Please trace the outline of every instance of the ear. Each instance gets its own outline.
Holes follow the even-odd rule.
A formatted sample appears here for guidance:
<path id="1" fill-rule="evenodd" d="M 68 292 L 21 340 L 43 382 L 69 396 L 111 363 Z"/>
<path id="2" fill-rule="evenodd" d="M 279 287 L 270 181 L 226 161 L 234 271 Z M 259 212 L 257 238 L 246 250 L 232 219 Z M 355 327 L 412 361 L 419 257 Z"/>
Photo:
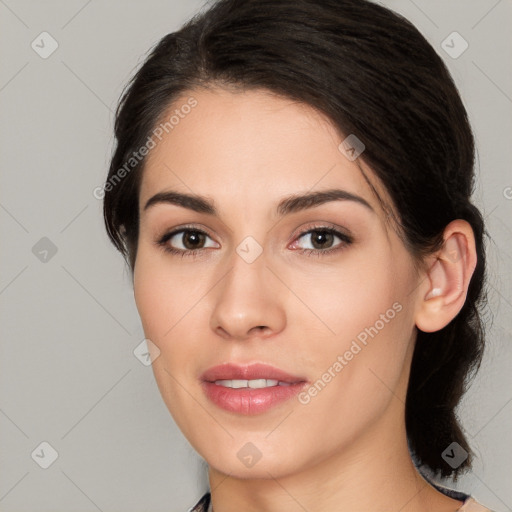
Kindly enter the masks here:
<path id="1" fill-rule="evenodd" d="M 443 235 L 444 242 L 442 248 L 434 255 L 429 258 L 428 270 L 422 276 L 422 281 L 419 287 L 418 302 L 416 309 L 415 319 L 416 327 L 425 332 L 434 332 L 443 328 L 459 313 L 465 302 L 470 281 L 476 266 L 477 258 L 474 234 L 470 224 L 463 220 L 459 219 L 451 222 L 445 229 Z"/>

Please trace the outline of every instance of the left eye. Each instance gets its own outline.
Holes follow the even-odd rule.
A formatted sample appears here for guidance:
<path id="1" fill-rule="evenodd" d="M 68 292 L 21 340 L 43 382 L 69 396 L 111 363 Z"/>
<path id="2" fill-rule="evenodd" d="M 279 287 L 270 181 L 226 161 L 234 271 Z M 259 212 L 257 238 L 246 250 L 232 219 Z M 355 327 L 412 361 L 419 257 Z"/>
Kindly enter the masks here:
<path id="1" fill-rule="evenodd" d="M 299 246 L 299 248 L 308 251 L 327 251 L 331 249 L 334 249 L 340 245 L 348 244 L 352 241 L 348 236 L 333 229 L 329 228 L 315 228 L 304 233 L 298 237 L 298 240 L 309 237 L 310 241 L 310 244 L 305 246 Z M 334 245 L 333 244 L 336 239 L 340 240 L 338 244 Z"/>

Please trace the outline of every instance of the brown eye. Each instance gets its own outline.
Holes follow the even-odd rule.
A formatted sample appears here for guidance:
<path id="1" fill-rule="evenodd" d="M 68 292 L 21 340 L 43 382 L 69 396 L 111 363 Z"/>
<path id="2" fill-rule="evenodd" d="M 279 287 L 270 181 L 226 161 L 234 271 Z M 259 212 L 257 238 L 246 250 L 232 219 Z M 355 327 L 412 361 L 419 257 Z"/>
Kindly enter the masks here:
<path id="1" fill-rule="evenodd" d="M 310 230 L 302 234 L 298 239 L 310 240 L 310 247 L 302 247 L 302 249 L 311 250 L 327 250 L 338 245 L 345 243 L 350 243 L 351 241 L 347 236 L 332 229 L 324 228 L 319 228 Z M 340 240 L 339 244 L 335 244 L 335 238 Z"/>
<path id="2" fill-rule="evenodd" d="M 204 244 L 205 238 L 205 234 L 201 232 L 197 231 L 183 231 L 181 237 L 182 235 L 182 241 L 185 248 L 191 250 L 196 249 Z"/>
<path id="3" fill-rule="evenodd" d="M 323 249 L 330 248 L 335 236 L 331 233 L 326 231 L 317 230 L 317 231 L 310 231 L 312 244 L 315 249 Z"/>
<path id="4" fill-rule="evenodd" d="M 304 232 L 298 237 L 294 243 L 294 248 L 307 255 L 326 256 L 337 251 L 342 250 L 350 245 L 353 241 L 352 237 L 333 228 L 318 226 Z M 304 244 L 303 240 L 307 241 L 309 238 L 309 244 Z"/>
<path id="5" fill-rule="evenodd" d="M 162 246 L 166 250 L 175 254 L 180 253 L 181 255 L 196 254 L 196 252 L 209 247 L 219 247 L 211 239 L 208 234 L 198 229 L 183 228 L 166 234 L 158 241 L 158 245 Z M 210 240 L 210 244 L 208 245 L 208 239 Z"/>

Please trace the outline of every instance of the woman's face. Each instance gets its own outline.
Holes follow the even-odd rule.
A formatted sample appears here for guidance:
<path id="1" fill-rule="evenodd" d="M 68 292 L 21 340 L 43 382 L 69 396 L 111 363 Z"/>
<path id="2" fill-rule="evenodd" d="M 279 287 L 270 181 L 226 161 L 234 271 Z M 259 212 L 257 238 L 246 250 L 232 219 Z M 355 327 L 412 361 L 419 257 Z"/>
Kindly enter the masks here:
<path id="1" fill-rule="evenodd" d="M 242 478 L 279 477 L 336 457 L 360 456 L 366 442 L 402 425 L 407 380 L 415 335 L 414 319 L 419 280 L 411 256 L 387 221 L 352 152 L 344 153 L 338 148 L 343 139 L 326 119 L 309 107 L 259 91 L 236 93 L 218 89 L 192 91 L 174 104 L 168 117 L 178 108 L 180 120 L 160 131 L 147 159 L 140 190 L 140 231 L 134 275 L 134 291 L 145 334 L 153 344 L 153 370 L 164 401 L 183 434 L 214 469 Z M 263 367 L 249 374 L 246 367 L 257 363 L 271 366 L 287 375 L 276 374 Z M 383 199 L 390 199 L 367 167 L 365 172 Z M 216 372 L 206 371 L 227 362 L 240 368 Z M 186 200 L 178 194 L 202 198 L 209 206 Z M 192 108 L 182 108 L 191 95 L 198 103 Z M 329 196 L 317 194 L 337 190 Z M 304 195 L 312 199 L 295 200 Z"/>

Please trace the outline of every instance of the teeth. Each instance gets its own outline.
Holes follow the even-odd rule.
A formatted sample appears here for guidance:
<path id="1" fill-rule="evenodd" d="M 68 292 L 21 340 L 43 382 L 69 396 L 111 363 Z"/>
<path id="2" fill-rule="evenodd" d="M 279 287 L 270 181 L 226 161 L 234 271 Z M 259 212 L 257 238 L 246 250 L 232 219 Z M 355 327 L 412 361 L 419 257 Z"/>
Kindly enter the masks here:
<path id="1" fill-rule="evenodd" d="M 215 384 L 227 387 L 236 389 L 241 388 L 250 388 L 259 389 L 268 387 L 281 386 L 289 386 L 291 383 L 282 382 L 277 380 L 271 379 L 256 379 L 252 380 L 219 380 L 215 381 Z"/>

